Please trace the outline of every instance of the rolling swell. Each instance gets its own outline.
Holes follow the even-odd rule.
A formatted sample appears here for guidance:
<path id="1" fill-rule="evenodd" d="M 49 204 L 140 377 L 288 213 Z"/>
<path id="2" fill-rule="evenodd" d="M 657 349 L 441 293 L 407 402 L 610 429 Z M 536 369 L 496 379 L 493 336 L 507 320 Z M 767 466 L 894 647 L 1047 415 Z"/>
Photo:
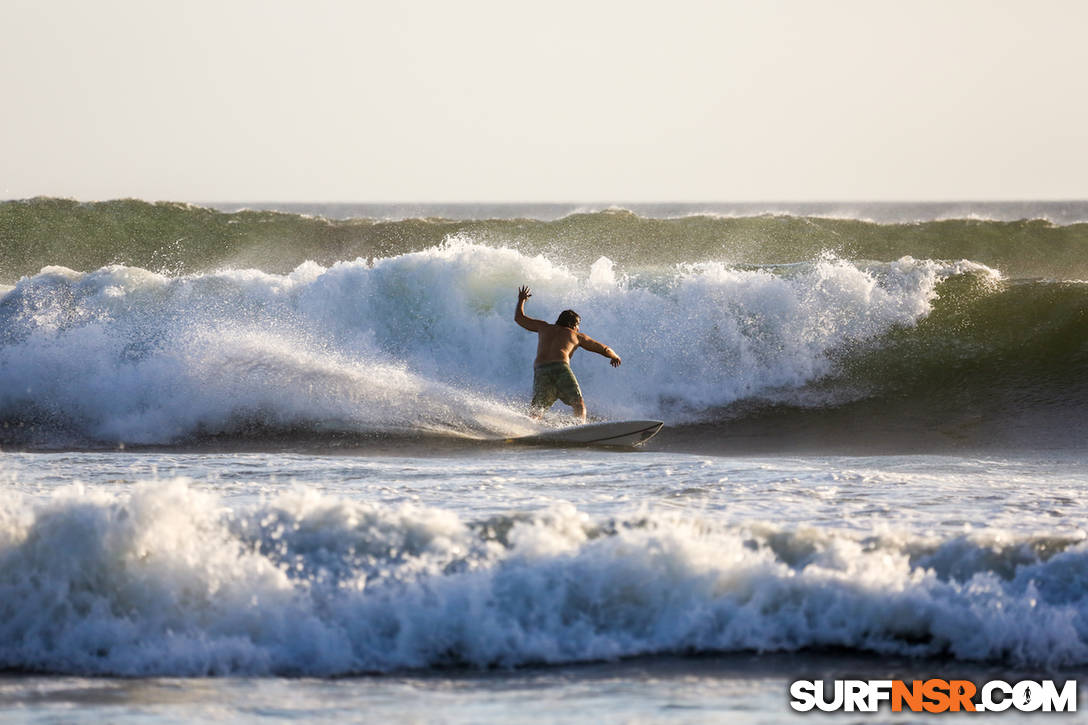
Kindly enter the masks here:
<path id="1" fill-rule="evenodd" d="M 307 260 L 326 266 L 357 257 L 370 260 L 430 249 L 449 236 L 464 236 L 492 246 L 509 246 L 530 255 L 544 254 L 571 267 L 586 268 L 603 255 L 628 269 L 644 266 L 711 261 L 761 265 L 811 260 L 825 251 L 847 259 L 889 262 L 906 255 L 921 259 L 969 259 L 1000 270 L 1010 278 L 1088 279 L 1088 223 L 1058 225 L 1046 220 L 995 221 L 963 219 L 881 224 L 861 220 L 784 215 L 725 217 L 704 214 L 674 218 L 651 218 L 618 209 L 573 214 L 557 219 L 333 219 L 270 211 L 223 212 L 186 204 L 123 200 L 87 203 L 48 197 L 28 200 L 0 202 L 0 284 L 13 284 L 20 276 L 36 274 L 44 266 L 61 265 L 84 272 L 115 263 L 173 274 L 198 272 L 227 267 L 286 274 Z"/>

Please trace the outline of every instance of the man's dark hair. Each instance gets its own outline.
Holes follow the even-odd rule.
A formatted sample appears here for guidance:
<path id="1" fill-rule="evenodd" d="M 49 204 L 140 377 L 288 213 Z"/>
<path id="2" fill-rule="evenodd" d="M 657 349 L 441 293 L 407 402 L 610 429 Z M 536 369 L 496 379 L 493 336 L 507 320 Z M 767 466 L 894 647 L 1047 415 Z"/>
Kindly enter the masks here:
<path id="1" fill-rule="evenodd" d="M 567 309 L 560 314 L 555 324 L 573 329 L 580 323 L 580 316 L 575 312 L 573 310 Z"/>

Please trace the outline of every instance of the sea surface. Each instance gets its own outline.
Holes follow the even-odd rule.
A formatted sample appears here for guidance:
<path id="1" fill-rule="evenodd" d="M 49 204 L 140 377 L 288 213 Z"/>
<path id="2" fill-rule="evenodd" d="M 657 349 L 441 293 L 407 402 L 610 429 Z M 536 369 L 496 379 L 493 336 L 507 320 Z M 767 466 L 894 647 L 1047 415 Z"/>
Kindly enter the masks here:
<path id="1" fill-rule="evenodd" d="M 362 721 L 400 723 L 770 723 L 817 718 L 788 708 L 793 679 L 1088 679 L 1088 203 L 519 205 L 192 204 L 38 198 L 0 202 L 0 715 L 4 722 Z M 541 422 L 527 416 L 536 338 L 512 322 L 518 286 L 532 287 L 527 314 L 551 321 L 566 307 L 581 313 L 582 330 L 622 355 L 621 368 L 584 350 L 572 358 L 592 419 L 659 418 L 666 428 L 639 450 L 526 446 L 509 439 L 572 423 L 561 403 Z M 1002 716 L 1003 722 L 1086 719 L 1077 715 Z M 887 713 L 831 717 L 843 721 L 912 720 Z"/>

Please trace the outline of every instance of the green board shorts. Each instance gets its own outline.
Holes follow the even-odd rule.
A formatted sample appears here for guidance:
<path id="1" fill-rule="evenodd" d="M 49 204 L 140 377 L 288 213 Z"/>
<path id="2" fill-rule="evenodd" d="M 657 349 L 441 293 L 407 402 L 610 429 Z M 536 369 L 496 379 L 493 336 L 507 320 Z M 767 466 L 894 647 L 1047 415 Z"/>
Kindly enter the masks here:
<path id="1" fill-rule="evenodd" d="M 553 362 L 534 366 L 533 395 L 531 407 L 547 409 L 558 399 L 568 405 L 574 405 L 582 401 L 582 394 L 577 380 L 569 364 L 561 362 Z"/>

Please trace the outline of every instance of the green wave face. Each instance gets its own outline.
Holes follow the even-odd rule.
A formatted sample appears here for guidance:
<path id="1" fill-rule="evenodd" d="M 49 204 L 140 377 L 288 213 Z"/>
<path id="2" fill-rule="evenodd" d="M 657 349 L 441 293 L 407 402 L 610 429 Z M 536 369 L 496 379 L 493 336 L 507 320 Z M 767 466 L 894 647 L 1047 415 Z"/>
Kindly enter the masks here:
<path id="1" fill-rule="evenodd" d="M 943 283 L 931 312 L 914 326 L 897 329 L 858 348 L 838 351 L 839 379 L 876 392 L 884 400 L 909 398 L 931 410 L 1006 407 L 1012 410 L 1045 405 L 1077 408 L 1088 404 L 1088 283 L 1029 281 L 1002 283 L 998 290 L 981 290 L 977 279 L 955 278 Z"/>

